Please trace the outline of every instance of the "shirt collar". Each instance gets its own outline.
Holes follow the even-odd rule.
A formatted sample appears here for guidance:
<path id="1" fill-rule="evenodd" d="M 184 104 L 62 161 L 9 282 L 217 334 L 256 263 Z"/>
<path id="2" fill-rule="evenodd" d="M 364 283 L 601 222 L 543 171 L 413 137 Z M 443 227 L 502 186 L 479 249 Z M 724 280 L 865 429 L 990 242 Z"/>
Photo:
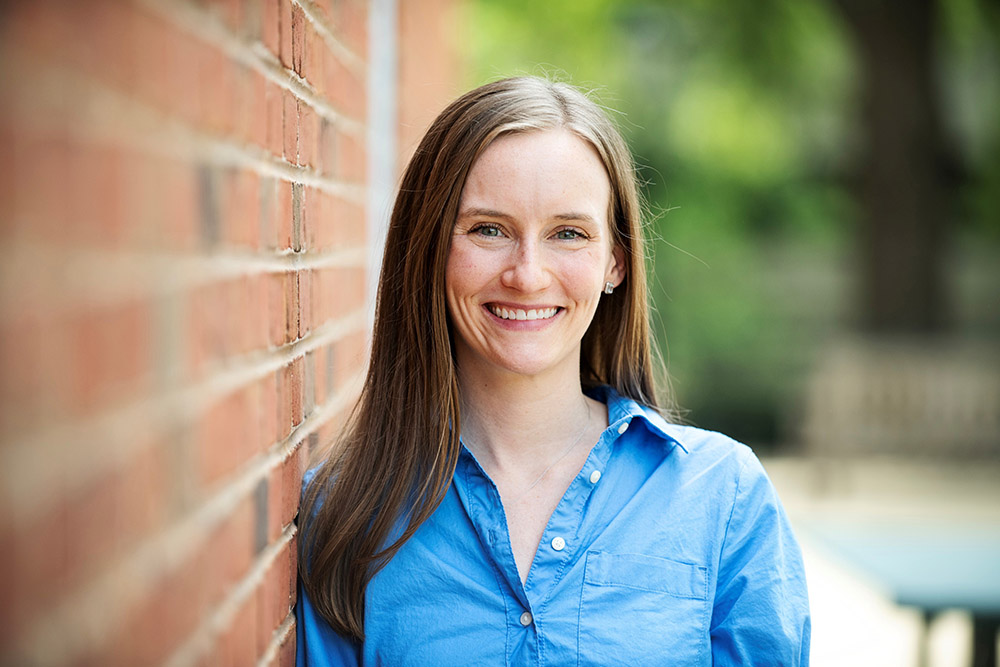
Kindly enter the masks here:
<path id="1" fill-rule="evenodd" d="M 642 405 L 630 398 L 622 396 L 611 387 L 604 385 L 586 391 L 592 398 L 605 402 L 608 408 L 608 421 L 609 425 L 624 421 L 641 420 L 651 434 L 658 436 L 664 440 L 666 445 L 671 446 L 675 445 L 688 454 L 688 449 L 681 440 L 682 431 L 681 427 L 669 424 L 657 410 L 651 407 Z"/>

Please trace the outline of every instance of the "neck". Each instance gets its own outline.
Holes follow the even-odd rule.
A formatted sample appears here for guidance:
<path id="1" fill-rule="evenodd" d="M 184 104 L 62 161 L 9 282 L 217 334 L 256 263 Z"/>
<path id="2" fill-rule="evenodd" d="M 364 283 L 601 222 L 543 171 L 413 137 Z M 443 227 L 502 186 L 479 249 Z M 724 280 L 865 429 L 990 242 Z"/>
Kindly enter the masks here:
<path id="1" fill-rule="evenodd" d="M 463 373 L 460 367 L 459 376 L 462 398 L 462 431 L 464 443 L 491 474 L 512 472 L 528 475 L 539 472 L 581 439 L 582 432 L 602 418 L 604 406 L 583 395 L 577 368 L 569 372 L 527 377 L 510 374 Z"/>

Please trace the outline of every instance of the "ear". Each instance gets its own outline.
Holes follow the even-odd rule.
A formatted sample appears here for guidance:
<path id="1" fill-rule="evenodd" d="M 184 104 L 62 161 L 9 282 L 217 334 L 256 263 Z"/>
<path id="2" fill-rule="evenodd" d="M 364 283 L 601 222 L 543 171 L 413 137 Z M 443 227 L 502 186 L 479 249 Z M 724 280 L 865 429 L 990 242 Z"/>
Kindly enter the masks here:
<path id="1" fill-rule="evenodd" d="M 620 245 L 615 245 L 612 251 L 612 260 L 606 274 L 606 281 L 612 283 L 615 287 L 619 286 L 626 276 L 625 254 L 623 249 Z"/>

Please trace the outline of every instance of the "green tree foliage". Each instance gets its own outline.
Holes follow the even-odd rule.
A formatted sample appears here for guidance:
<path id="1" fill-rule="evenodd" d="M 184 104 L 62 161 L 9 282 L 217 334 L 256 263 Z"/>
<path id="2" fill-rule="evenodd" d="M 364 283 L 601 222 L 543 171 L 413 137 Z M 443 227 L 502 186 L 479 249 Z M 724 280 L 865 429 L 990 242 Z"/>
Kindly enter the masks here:
<path id="1" fill-rule="evenodd" d="M 615 111 L 640 163 L 654 244 L 653 277 L 661 339 L 678 399 L 693 423 L 722 430 L 761 446 L 774 441 L 798 390 L 797 381 L 818 344 L 850 316 L 850 242 L 856 216 L 849 189 L 852 167 L 862 150 L 858 103 L 858 57 L 849 32 L 832 4 L 816 0 L 759 0 L 750 4 L 711 0 L 471 0 L 469 11 L 469 53 L 476 83 L 518 73 L 552 76 L 595 91 L 599 100 Z M 969 217 L 981 218 L 997 211 L 996 196 L 983 194 L 989 182 L 996 188 L 998 128 L 996 34 L 984 27 L 977 0 L 951 0 L 942 34 L 958 36 L 943 66 L 950 76 L 946 94 L 966 143 L 982 151 L 974 170 L 980 180 L 964 196 Z M 978 109 L 982 101 L 991 101 L 992 116 Z"/>

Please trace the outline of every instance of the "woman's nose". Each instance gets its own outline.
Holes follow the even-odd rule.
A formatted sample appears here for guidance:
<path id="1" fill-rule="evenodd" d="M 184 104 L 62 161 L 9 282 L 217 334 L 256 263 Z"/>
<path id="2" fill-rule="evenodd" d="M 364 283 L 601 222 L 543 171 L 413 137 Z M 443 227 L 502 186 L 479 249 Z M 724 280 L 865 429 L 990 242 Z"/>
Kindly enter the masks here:
<path id="1" fill-rule="evenodd" d="M 537 292 L 548 286 L 551 276 L 544 255 L 544 251 L 538 244 L 530 242 L 521 242 L 511 254 L 509 266 L 505 270 L 500 278 L 505 286 L 524 292 Z"/>

